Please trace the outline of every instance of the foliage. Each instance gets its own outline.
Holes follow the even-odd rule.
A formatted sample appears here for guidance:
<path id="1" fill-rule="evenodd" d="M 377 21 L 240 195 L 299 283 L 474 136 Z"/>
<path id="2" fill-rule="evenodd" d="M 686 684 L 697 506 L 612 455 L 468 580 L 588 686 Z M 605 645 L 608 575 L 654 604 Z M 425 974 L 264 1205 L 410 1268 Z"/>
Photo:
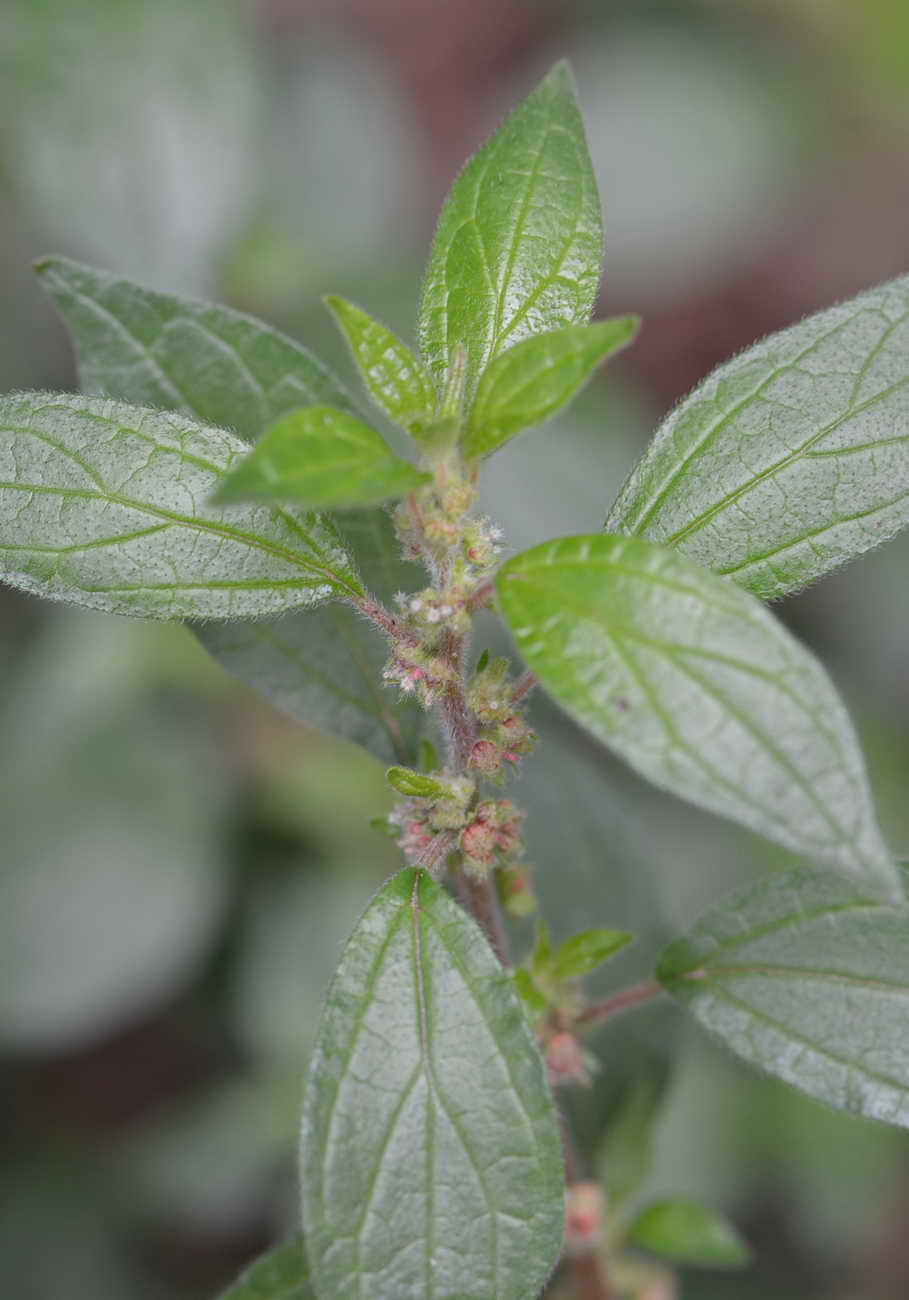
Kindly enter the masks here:
<path id="1" fill-rule="evenodd" d="M 295 1240 L 253 1265 L 229 1297 L 520 1299 L 538 1293 L 559 1261 L 598 1295 L 644 1296 L 655 1275 L 635 1246 L 681 1265 L 742 1266 L 749 1254 L 731 1225 L 694 1202 L 663 1196 L 634 1212 L 657 1101 L 646 1083 L 617 1123 L 612 1223 L 600 1188 L 569 1169 L 566 1202 L 553 1087 L 589 1085 L 597 1063 L 581 1041 L 586 1029 L 665 991 L 747 1062 L 842 1110 L 909 1128 L 905 1019 L 907 910 L 903 879 L 880 834 L 857 739 L 830 676 L 760 601 L 789 593 L 874 546 L 909 521 L 907 281 L 899 280 L 785 330 L 722 367 L 667 419 L 612 507 L 604 532 L 558 539 L 502 560 L 502 531 L 475 508 L 482 461 L 522 430 L 555 414 L 636 333 L 634 317 L 589 322 L 601 271 L 600 206 L 569 69 L 561 63 L 465 167 L 445 203 L 427 268 L 419 320 L 420 356 L 360 308 L 337 296 L 326 299 L 375 405 L 410 438 L 410 458 L 398 454 L 318 358 L 266 325 L 231 311 L 160 294 L 61 258 L 37 266 L 74 335 L 85 394 L 16 393 L 0 400 L 0 575 L 20 590 L 113 613 L 192 622 L 214 654 L 289 713 L 357 741 L 385 762 L 398 801 L 379 825 L 395 838 L 408 864 L 380 889 L 357 925 L 331 986 L 305 1090 L 301 1160 L 305 1249 Z M 719 903 L 660 959 L 655 980 L 593 1000 L 584 981 L 633 937 L 600 921 L 554 946 L 543 922 L 522 962 L 513 961 L 500 909 L 519 919 L 536 910 L 534 879 L 524 856 L 525 809 L 502 790 L 540 741 L 526 703 L 538 684 L 592 735 L 656 785 L 784 845 L 807 860 Z M 535 801 L 552 807 L 560 852 L 576 852 L 575 798 L 567 764 Z M 487 650 L 471 664 L 473 617 L 495 607 L 526 668 Z M 427 731 L 446 745 L 441 765 Z M 563 864 L 539 862 L 541 879 Z"/>

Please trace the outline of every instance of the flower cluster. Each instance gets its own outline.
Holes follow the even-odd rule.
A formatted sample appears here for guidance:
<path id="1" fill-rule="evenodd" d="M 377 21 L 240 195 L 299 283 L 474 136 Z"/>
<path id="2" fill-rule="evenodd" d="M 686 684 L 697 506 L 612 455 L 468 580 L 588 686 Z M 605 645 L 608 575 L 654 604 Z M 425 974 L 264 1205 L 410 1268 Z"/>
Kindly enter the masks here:
<path id="1" fill-rule="evenodd" d="M 430 710 L 444 687 L 455 678 L 456 674 L 451 665 L 437 653 L 435 647 L 401 641 L 395 645 L 392 655 L 383 668 L 383 679 L 398 686 L 404 694 L 415 696 L 426 710 Z"/>
<path id="2" fill-rule="evenodd" d="M 389 824 L 401 829 L 397 842 L 409 863 L 418 862 L 435 837 L 445 831 L 458 832 L 468 823 L 470 816 L 468 808 L 476 792 L 475 783 L 468 777 L 449 777 L 439 773 L 440 780 L 448 787 L 446 795 L 435 799 L 419 797 L 405 799 L 398 804 L 389 816 Z"/>
<path id="3" fill-rule="evenodd" d="M 509 800 L 487 800 L 479 803 L 473 811 L 471 819 L 461 830 L 459 841 L 465 868 L 475 874 L 482 875 L 492 866 L 509 864 L 523 855 L 524 846 L 521 834 L 521 824 L 525 815 Z"/>
<path id="4" fill-rule="evenodd" d="M 533 749 L 537 737 L 530 729 L 513 699 L 513 686 L 509 679 L 509 665 L 505 658 L 500 657 L 493 660 L 474 675 L 468 693 L 468 704 L 479 724 L 479 733 L 470 755 L 470 766 L 482 775 L 494 780 L 503 780 L 503 764 L 515 765 Z"/>

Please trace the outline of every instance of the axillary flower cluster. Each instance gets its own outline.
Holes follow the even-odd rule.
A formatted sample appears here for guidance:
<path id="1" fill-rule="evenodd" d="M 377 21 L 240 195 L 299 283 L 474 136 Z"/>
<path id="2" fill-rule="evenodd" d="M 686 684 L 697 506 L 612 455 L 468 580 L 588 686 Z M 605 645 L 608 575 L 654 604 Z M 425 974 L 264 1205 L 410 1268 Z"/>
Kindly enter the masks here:
<path id="1" fill-rule="evenodd" d="M 409 863 L 427 866 L 457 865 L 477 877 L 499 868 L 499 889 L 507 908 L 524 913 L 532 906 L 526 867 L 517 866 L 525 853 L 521 830 L 524 815 L 509 798 L 482 798 L 482 782 L 500 785 L 532 749 L 536 739 L 524 716 L 521 682 L 511 676 L 508 660 L 484 653 L 471 671 L 466 664 L 474 613 L 491 600 L 491 578 L 502 550 L 502 531 L 487 518 L 475 513 L 477 494 L 474 479 L 456 451 L 448 450 L 433 465 L 433 480 L 405 498 L 394 513 L 395 527 L 406 558 L 423 564 L 431 584 L 414 594 L 398 594 L 391 653 L 383 677 L 437 715 L 448 747 L 444 768 L 428 773 L 409 773 L 391 783 L 406 796 L 391 813 L 389 822 Z"/>

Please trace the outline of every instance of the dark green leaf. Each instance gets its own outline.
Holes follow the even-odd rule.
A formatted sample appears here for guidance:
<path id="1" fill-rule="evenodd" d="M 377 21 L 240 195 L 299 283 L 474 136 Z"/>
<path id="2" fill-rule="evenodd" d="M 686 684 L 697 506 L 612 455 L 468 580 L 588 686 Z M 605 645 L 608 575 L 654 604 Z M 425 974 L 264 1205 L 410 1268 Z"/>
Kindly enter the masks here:
<path id="1" fill-rule="evenodd" d="M 108 395 L 134 404 L 178 411 L 253 440 L 285 412 L 308 405 L 325 403 L 353 411 L 351 399 L 339 381 L 305 348 L 263 323 L 225 307 L 200 303 L 151 291 L 120 277 L 59 257 L 49 257 L 35 265 L 43 286 L 50 292 L 72 332 L 78 353 L 80 381 L 84 393 Z"/>
<path id="2" fill-rule="evenodd" d="M 647 542 L 601 534 L 546 543 L 509 560 L 496 581 L 500 606 L 526 662 L 569 713 L 656 784 L 832 866 L 851 873 L 892 897 L 900 893 L 896 874 L 878 830 L 860 752 L 848 716 L 823 668 L 752 596 L 674 552 Z"/>
<path id="3" fill-rule="evenodd" d="M 605 526 L 611 531 L 641 535 L 676 548 L 765 598 L 784 596 L 889 538 L 909 521 L 909 277 L 905 276 L 768 338 L 718 369 L 669 416 L 621 492 Z"/>
<path id="4" fill-rule="evenodd" d="M 625 1205 L 635 1197 L 650 1169 L 652 1158 L 652 1138 L 654 1122 L 662 1096 L 662 1089 L 653 1071 L 635 1075 L 629 1084 L 617 1114 L 609 1123 L 603 1148 L 602 1159 L 598 1161 L 609 1205 L 614 1212 Z"/>
<path id="5" fill-rule="evenodd" d="M 379 434 L 350 414 L 328 406 L 314 406 L 286 414 L 265 433 L 250 453 L 219 485 L 215 499 L 221 503 L 253 501 L 297 504 L 309 509 L 328 509 L 372 506 L 407 493 L 430 478 L 394 454 Z"/>
<path id="6" fill-rule="evenodd" d="M 636 317 L 626 317 L 554 330 L 525 339 L 498 356 L 487 367 L 480 380 L 462 446 L 466 457 L 487 456 L 517 433 L 554 415 L 574 397 L 599 364 L 628 344 L 633 338 L 639 323 Z"/>
<path id="7" fill-rule="evenodd" d="M 272 1249 L 258 1259 L 221 1295 L 220 1300 L 315 1300 L 315 1294 L 309 1282 L 307 1265 L 302 1236 L 297 1236 Z"/>
<path id="8" fill-rule="evenodd" d="M 578 978 L 590 973 L 633 941 L 633 934 L 612 929 L 593 929 L 578 934 L 561 944 L 552 955 L 548 963 L 548 974 L 557 979 Z"/>
<path id="9" fill-rule="evenodd" d="M 420 317 L 421 346 L 438 384 L 443 385 L 458 345 L 468 349 L 466 392 L 470 397 L 483 370 L 500 352 L 533 334 L 587 322 L 596 294 L 602 263 L 602 231 L 599 200 L 570 70 L 560 62 L 467 164 L 456 181 L 443 208 L 428 265 Z"/>
<path id="10" fill-rule="evenodd" d="M 841 1110 L 909 1128 L 909 906 L 886 906 L 840 877 L 798 869 L 763 880 L 714 908 L 687 937 L 669 946 L 659 964 L 660 980 L 702 1023 L 745 1060 Z"/>
<path id="11" fill-rule="evenodd" d="M 407 870 L 387 884 L 368 907 L 345 952 L 329 995 L 304 1101 L 302 1170 L 305 1240 L 319 1300 L 348 1300 L 368 1293 L 370 1300 L 393 1300 L 419 1295 L 525 1300 L 538 1293 L 560 1252 L 563 1216 L 562 1164 L 558 1130 L 539 1055 L 508 974 L 500 968 L 477 926 L 425 872 Z"/>
<path id="12" fill-rule="evenodd" d="M 438 399 L 432 377 L 423 363 L 389 330 L 358 307 L 337 296 L 329 296 L 325 299 L 349 345 L 369 394 L 383 411 L 416 439 L 424 438 L 434 418 Z"/>
<path id="13" fill-rule="evenodd" d="M 232 434 L 199 425 L 184 416 L 139 408 L 104 399 L 38 393 L 13 395 L 0 400 L 0 576 L 21 589 L 111 612 L 158 618 L 248 618 L 362 592 L 350 559 L 330 521 L 297 510 L 245 507 L 228 511 L 206 504 L 214 488 L 246 451 L 246 445 Z"/>
<path id="14" fill-rule="evenodd" d="M 636 1218 L 629 1232 L 629 1239 L 633 1244 L 674 1262 L 702 1267 L 746 1268 L 750 1261 L 750 1252 L 737 1230 L 724 1218 L 691 1201 L 674 1199 L 657 1202 L 644 1209 Z"/>

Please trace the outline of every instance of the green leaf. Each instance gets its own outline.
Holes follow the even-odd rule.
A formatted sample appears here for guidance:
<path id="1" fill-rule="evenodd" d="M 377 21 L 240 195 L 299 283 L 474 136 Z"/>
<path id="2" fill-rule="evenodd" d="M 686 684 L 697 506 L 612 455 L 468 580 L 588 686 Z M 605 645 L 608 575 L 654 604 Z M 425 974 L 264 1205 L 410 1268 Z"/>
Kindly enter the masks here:
<path id="1" fill-rule="evenodd" d="M 537 1018 L 545 1014 L 548 1008 L 547 999 L 537 986 L 529 971 L 521 966 L 513 971 L 512 977 L 515 989 L 522 1003 L 529 1018 Z"/>
<path id="2" fill-rule="evenodd" d="M 480 380 L 462 446 L 466 457 L 487 456 L 522 430 L 548 419 L 571 401 L 599 364 L 626 346 L 633 338 L 639 326 L 638 317 L 626 317 L 554 330 L 525 339 L 498 356 L 487 367 Z"/>
<path id="3" fill-rule="evenodd" d="M 296 510 L 247 507 L 226 511 L 206 503 L 213 489 L 247 449 L 235 435 L 199 425 L 182 416 L 133 407 L 106 399 L 35 393 L 0 398 L 0 577 L 23 590 L 111 612 L 166 619 L 193 617 L 223 619 L 260 616 L 296 606 L 318 604 L 336 595 L 359 595 L 362 589 L 339 536 L 329 521 Z"/>
<path id="4" fill-rule="evenodd" d="M 393 420 L 418 440 L 424 439 L 434 418 L 438 399 L 432 377 L 423 363 L 391 331 L 360 308 L 340 297 L 331 295 L 324 299 L 349 345 L 368 392 L 380 408 Z"/>
<path id="5" fill-rule="evenodd" d="M 403 766 L 391 766 L 386 773 L 386 778 L 393 789 L 406 796 L 432 798 L 449 798 L 451 794 L 450 787 L 428 775 Z"/>
<path id="6" fill-rule="evenodd" d="M 900 895 L 897 877 L 877 827 L 859 747 L 843 705 L 821 665 L 749 594 L 674 552 L 646 541 L 598 535 L 548 542 L 513 558 L 501 568 L 497 582 L 500 607 L 524 658 L 546 688 L 573 717 L 657 785 L 836 868 L 866 880 L 892 897 Z"/>
<path id="7" fill-rule="evenodd" d="M 221 1295 L 220 1300 L 315 1300 L 315 1295 L 310 1284 L 303 1240 L 301 1236 L 296 1236 L 263 1254 Z"/>
<path id="8" fill-rule="evenodd" d="M 561 944 L 548 961 L 547 972 L 556 979 L 578 978 L 590 973 L 633 941 L 634 936 L 627 932 L 603 928 L 589 930 L 576 935 Z"/>
<path id="9" fill-rule="evenodd" d="M 637 1074 L 630 1083 L 614 1119 L 610 1121 L 602 1151 L 602 1157 L 598 1162 L 609 1205 L 614 1212 L 631 1201 L 638 1192 L 651 1167 L 653 1142 L 653 1127 L 662 1097 L 663 1089 L 654 1071 Z"/>
<path id="10" fill-rule="evenodd" d="M 568 64 L 560 62 L 461 171 L 443 208 L 428 264 L 420 315 L 420 341 L 425 356 L 439 386 L 444 385 L 457 346 L 464 345 L 468 352 L 466 389 L 469 397 L 487 364 L 505 349 L 534 334 L 587 322 L 596 296 L 602 261 L 602 229 L 598 193 Z"/>
<path id="11" fill-rule="evenodd" d="M 909 521 L 909 277 L 903 277 L 774 335 L 719 368 L 668 417 L 617 499 L 606 525 L 609 531 L 640 535 L 680 549 L 696 561 L 729 576 L 762 598 L 782 597 L 886 540 Z"/>
<path id="12" fill-rule="evenodd" d="M 884 906 L 866 891 L 832 875 L 800 869 L 767 878 L 718 905 L 686 937 L 670 945 L 659 962 L 658 977 L 695 1017 L 747 1062 L 841 1110 L 909 1128 L 909 1036 L 906 1032 L 909 991 L 909 906 Z"/>
<path id="13" fill-rule="evenodd" d="M 386 640 L 375 627 L 346 604 L 331 602 L 316 609 L 290 613 L 274 619 L 197 625 L 195 630 L 205 646 L 231 672 L 256 688 L 278 707 L 303 722 L 344 737 L 365 747 L 384 764 L 394 761 L 414 764 L 419 735 L 427 720 L 418 703 L 402 699 L 382 684 L 382 669 L 389 653 Z M 397 590 L 415 588 L 420 571 L 401 561 L 390 518 L 382 509 L 346 514 L 339 525 L 342 536 L 360 562 L 364 584 L 385 601 Z"/>
<path id="14" fill-rule="evenodd" d="M 371 506 L 403 495 L 431 478 L 394 454 L 379 434 L 350 414 L 328 406 L 314 406 L 286 414 L 266 432 L 246 458 L 219 485 L 215 499 L 220 503 L 254 501 L 297 504 L 309 509 L 329 509 Z"/>
<path id="15" fill-rule="evenodd" d="M 284 413 L 308 405 L 326 403 L 352 412 L 352 399 L 337 379 L 305 348 L 279 332 L 253 318 L 227 308 L 153 292 L 120 277 L 59 257 L 49 257 L 35 264 L 40 280 L 56 303 L 72 333 L 78 351 L 80 384 L 86 394 L 102 394 L 136 404 L 181 412 L 218 427 L 227 428 L 252 441 Z"/>
<path id="16" fill-rule="evenodd" d="M 554 1110 L 539 1055 L 508 974 L 498 964 L 478 927 L 425 872 L 406 870 L 385 885 L 367 909 L 344 954 L 329 994 L 304 1099 L 302 1171 L 305 1234 L 313 1279 L 320 1300 L 345 1300 L 368 1293 L 371 1300 L 393 1300 L 419 1295 L 525 1300 L 538 1293 L 559 1255 L 563 1220 L 562 1160 Z"/>
<path id="17" fill-rule="evenodd" d="M 646 1207 L 636 1218 L 629 1232 L 629 1242 L 661 1257 L 678 1263 L 702 1267 L 735 1268 L 747 1267 L 750 1261 L 750 1252 L 737 1230 L 724 1218 L 691 1201 L 680 1199 L 666 1199 Z"/>

